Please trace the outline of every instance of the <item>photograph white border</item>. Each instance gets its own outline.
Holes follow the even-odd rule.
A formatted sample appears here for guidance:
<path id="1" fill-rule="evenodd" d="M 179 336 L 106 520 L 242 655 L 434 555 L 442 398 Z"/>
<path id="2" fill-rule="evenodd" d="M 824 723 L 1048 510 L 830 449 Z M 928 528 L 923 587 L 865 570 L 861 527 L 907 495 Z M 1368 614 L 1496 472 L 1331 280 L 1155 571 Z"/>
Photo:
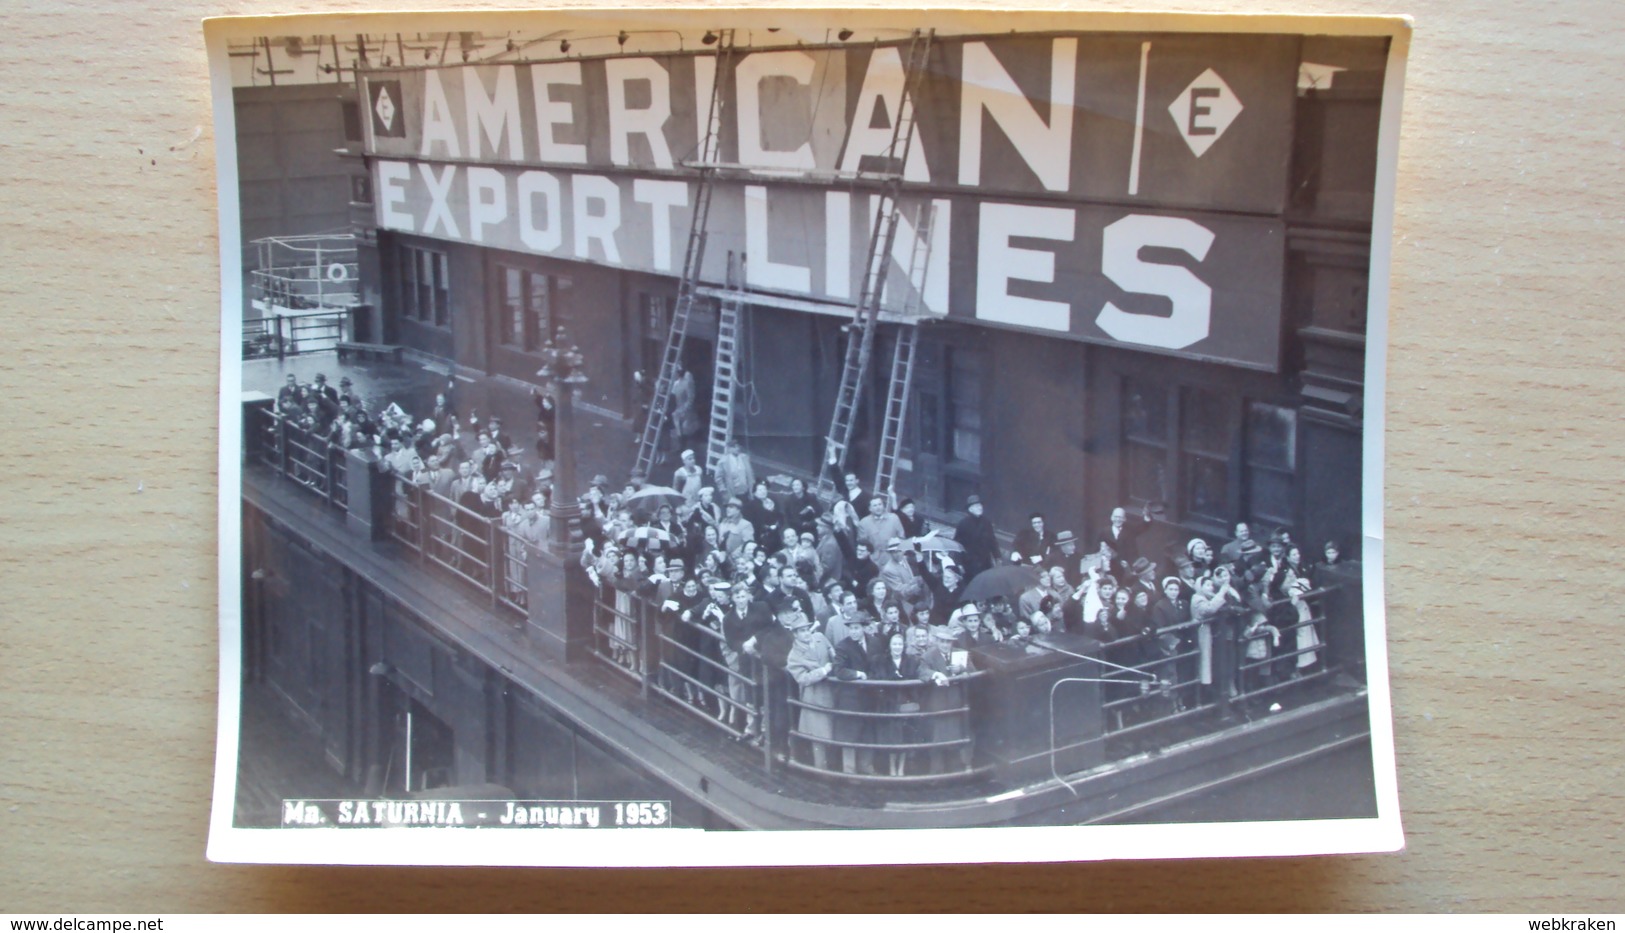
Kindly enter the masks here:
<path id="1" fill-rule="evenodd" d="M 1370 257 L 1365 389 L 1362 510 L 1364 603 L 1370 733 L 1377 806 L 1376 818 L 1307 821 L 922 830 L 717 831 L 669 829 L 570 834 L 566 845 L 555 835 L 461 829 L 252 829 L 233 826 L 241 697 L 241 426 L 240 383 L 242 280 L 236 137 L 227 40 L 262 35 L 395 31 L 384 24 L 410 18 L 413 31 L 442 31 L 457 25 L 488 30 L 542 15 L 606 20 L 719 17 L 760 24 L 834 12 L 807 9 L 743 10 L 662 8 L 499 12 L 299 15 L 284 17 L 226 17 L 206 20 L 219 192 L 222 309 L 219 485 L 219 728 L 207 857 L 218 862 L 317 864 L 602 867 L 707 866 L 778 866 L 1022 862 L 1308 855 L 1397 851 L 1403 847 L 1393 737 L 1383 579 L 1383 483 L 1386 368 L 1395 187 L 1405 66 L 1410 44 L 1410 20 L 1401 17 L 941 10 L 932 15 L 999 18 L 1008 30 L 1010 17 L 1065 21 L 1066 30 L 1260 33 L 1265 32 L 1384 36 L 1391 40 L 1383 91 Z M 920 10 L 840 9 L 840 14 L 866 23 L 919 18 Z"/>

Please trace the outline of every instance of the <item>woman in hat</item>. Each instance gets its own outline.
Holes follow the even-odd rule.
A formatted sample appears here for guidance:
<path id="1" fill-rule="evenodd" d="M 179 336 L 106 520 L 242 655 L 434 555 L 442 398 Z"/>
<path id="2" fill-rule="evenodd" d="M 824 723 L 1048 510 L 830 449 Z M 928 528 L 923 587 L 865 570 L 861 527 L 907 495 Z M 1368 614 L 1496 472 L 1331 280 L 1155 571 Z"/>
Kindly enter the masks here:
<path id="1" fill-rule="evenodd" d="M 799 688 L 801 705 L 799 709 L 798 730 L 810 745 L 813 766 L 819 770 L 828 770 L 828 740 L 834 739 L 834 720 L 830 710 L 835 708 L 834 686 L 829 679 L 834 670 L 834 649 L 823 635 L 816 631 L 800 606 L 792 601 L 786 601 L 777 612 L 780 623 L 792 632 L 794 640 L 785 663 L 786 669 Z"/>
<path id="2" fill-rule="evenodd" d="M 790 484 L 790 492 L 784 503 L 782 510 L 786 525 L 795 529 L 799 537 L 805 534 L 816 534 L 816 521 L 821 511 L 817 497 L 808 490 L 804 481 L 799 478 L 793 478 Z"/>
<path id="3" fill-rule="evenodd" d="M 880 721 L 875 731 L 877 741 L 883 745 L 901 746 L 918 742 L 917 720 L 911 717 L 921 709 L 918 693 L 923 688 L 918 686 L 918 656 L 907 651 L 907 638 L 904 632 L 897 632 L 888 638 L 888 653 L 875 667 L 875 679 L 896 684 L 882 689 L 877 711 L 895 714 Z M 888 755 L 889 775 L 900 776 L 905 773 L 906 752 L 894 751 Z"/>

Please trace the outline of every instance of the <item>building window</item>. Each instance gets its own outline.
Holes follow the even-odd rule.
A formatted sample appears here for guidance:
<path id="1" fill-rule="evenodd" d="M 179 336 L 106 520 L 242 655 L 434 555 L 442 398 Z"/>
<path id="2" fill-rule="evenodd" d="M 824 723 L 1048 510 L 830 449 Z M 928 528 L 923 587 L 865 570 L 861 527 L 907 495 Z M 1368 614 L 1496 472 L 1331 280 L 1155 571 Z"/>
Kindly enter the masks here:
<path id="1" fill-rule="evenodd" d="M 948 425 L 950 433 L 950 463 L 975 468 L 980 468 L 983 432 L 982 415 L 982 401 L 984 389 L 984 361 L 980 354 L 951 348 L 948 354 Z"/>
<path id="2" fill-rule="evenodd" d="M 527 270 L 502 265 L 498 265 L 502 291 L 499 330 L 500 340 L 505 345 L 528 351 L 539 350 L 553 334 L 553 277 Z"/>
<path id="3" fill-rule="evenodd" d="M 401 311 L 402 317 L 445 328 L 449 323 L 449 263 L 445 253 L 402 244 L 399 255 Z"/>
<path id="4" fill-rule="evenodd" d="M 1124 467 L 1127 479 L 1125 485 L 1128 496 L 1134 500 L 1168 502 L 1172 500 L 1168 472 L 1168 394 L 1164 388 L 1130 378 L 1125 380 L 1122 408 Z"/>
<path id="5" fill-rule="evenodd" d="M 1230 408 L 1218 393 L 1192 388 L 1182 390 L 1181 407 L 1181 451 L 1184 481 L 1182 505 L 1188 514 L 1218 522 L 1229 520 L 1229 467 L 1234 431 Z"/>
<path id="6" fill-rule="evenodd" d="M 1278 525 L 1290 525 L 1293 513 L 1293 489 L 1295 477 L 1296 425 L 1296 412 L 1288 408 L 1254 402 L 1247 409 L 1246 474 L 1247 519 L 1251 522 Z"/>
<path id="7" fill-rule="evenodd" d="M 1247 400 L 1208 389 L 1189 386 L 1166 386 L 1142 378 L 1126 377 L 1121 388 L 1121 492 L 1125 502 L 1163 501 L 1175 510 L 1175 518 L 1220 527 L 1242 519 L 1268 526 L 1291 525 L 1294 513 L 1296 414 L 1291 408 Z"/>

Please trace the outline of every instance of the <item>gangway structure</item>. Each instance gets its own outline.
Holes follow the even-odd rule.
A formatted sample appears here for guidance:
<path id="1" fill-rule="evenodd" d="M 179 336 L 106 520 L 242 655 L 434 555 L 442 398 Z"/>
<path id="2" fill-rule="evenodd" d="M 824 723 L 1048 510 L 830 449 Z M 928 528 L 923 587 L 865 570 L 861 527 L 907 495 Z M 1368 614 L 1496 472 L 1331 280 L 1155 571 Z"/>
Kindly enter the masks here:
<path id="1" fill-rule="evenodd" d="M 359 303 L 359 273 L 356 238 L 353 234 L 321 234 L 267 237 L 252 241 L 253 261 L 249 277 L 249 299 L 243 323 L 243 350 L 244 358 L 277 357 L 332 349 L 339 343 L 350 338 L 351 313 Z"/>
<path id="2" fill-rule="evenodd" d="M 883 414 L 881 435 L 872 490 L 883 495 L 893 493 L 911 390 L 918 331 L 915 314 L 921 290 L 913 290 L 907 300 L 905 322 L 898 330 Z M 916 213 L 915 240 L 908 271 L 910 282 L 923 284 L 928 278 L 932 230 L 936 221 L 936 204 L 922 204 Z"/>
<path id="3" fill-rule="evenodd" d="M 817 483 L 819 495 L 827 498 L 835 493 L 835 478 L 844 470 L 850 449 L 855 419 L 871 359 L 892 251 L 901 217 L 901 187 L 914 133 L 915 121 L 915 98 L 927 64 L 934 32 L 915 30 L 909 42 L 905 62 L 905 75 L 889 145 L 883 157 L 883 183 L 865 266 L 860 298 L 848 331 L 848 342 Z M 898 339 L 899 361 L 894 361 L 892 394 L 898 394 L 899 417 L 886 423 L 897 431 L 890 439 L 890 474 L 895 475 L 897 445 L 900 441 L 907 386 L 912 369 L 914 335 Z M 916 252 L 929 241 L 928 231 L 916 239 Z M 902 362 L 902 387 L 897 386 L 898 362 Z M 877 478 L 885 468 L 885 461 L 877 465 Z M 883 435 L 882 450 L 888 446 Z M 904 325 L 905 332 L 914 328 Z"/>
<path id="4" fill-rule="evenodd" d="M 709 215 L 719 160 L 724 80 L 734 53 L 734 33 L 731 29 L 720 32 L 715 74 L 704 136 L 700 143 L 697 161 L 689 164 L 698 171 L 697 191 L 684 258 L 682 275 L 647 417 L 640 436 L 634 470 L 648 476 L 659 448 L 663 431 L 670 416 L 672 389 L 681 367 L 683 348 L 693 315 L 693 306 L 702 270 Z"/>

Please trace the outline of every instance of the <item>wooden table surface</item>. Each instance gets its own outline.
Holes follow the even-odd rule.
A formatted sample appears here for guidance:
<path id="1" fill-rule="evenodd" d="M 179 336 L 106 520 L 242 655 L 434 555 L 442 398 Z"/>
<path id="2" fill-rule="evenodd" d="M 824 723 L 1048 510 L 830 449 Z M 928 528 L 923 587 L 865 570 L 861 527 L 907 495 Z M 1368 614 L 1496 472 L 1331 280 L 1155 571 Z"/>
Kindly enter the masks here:
<path id="1" fill-rule="evenodd" d="M 93 0 L 15 0 L 5 6 L 0 148 L 6 177 L 0 238 L 0 392 L 15 441 L 0 451 L 0 629 L 6 662 L 0 697 L 0 910 L 63 911 L 658 909 L 928 909 L 951 897 L 966 910 L 1625 910 L 1620 827 L 1625 821 L 1625 744 L 1621 738 L 1622 503 L 1619 456 L 1625 248 L 1625 71 L 1619 6 L 1597 2 L 1305 0 L 1272 5 L 1298 12 L 1411 13 L 1416 19 L 1400 154 L 1389 357 L 1387 461 L 1388 610 L 1400 788 L 1409 848 L 1401 855 L 1237 862 L 741 871 L 347 870 L 209 865 L 203 857 L 215 745 L 218 279 L 213 140 L 201 16 L 378 6 L 363 2 L 178 2 L 137 9 Z M 1170 10 L 1253 11 L 1239 0 L 1165 3 Z"/>

